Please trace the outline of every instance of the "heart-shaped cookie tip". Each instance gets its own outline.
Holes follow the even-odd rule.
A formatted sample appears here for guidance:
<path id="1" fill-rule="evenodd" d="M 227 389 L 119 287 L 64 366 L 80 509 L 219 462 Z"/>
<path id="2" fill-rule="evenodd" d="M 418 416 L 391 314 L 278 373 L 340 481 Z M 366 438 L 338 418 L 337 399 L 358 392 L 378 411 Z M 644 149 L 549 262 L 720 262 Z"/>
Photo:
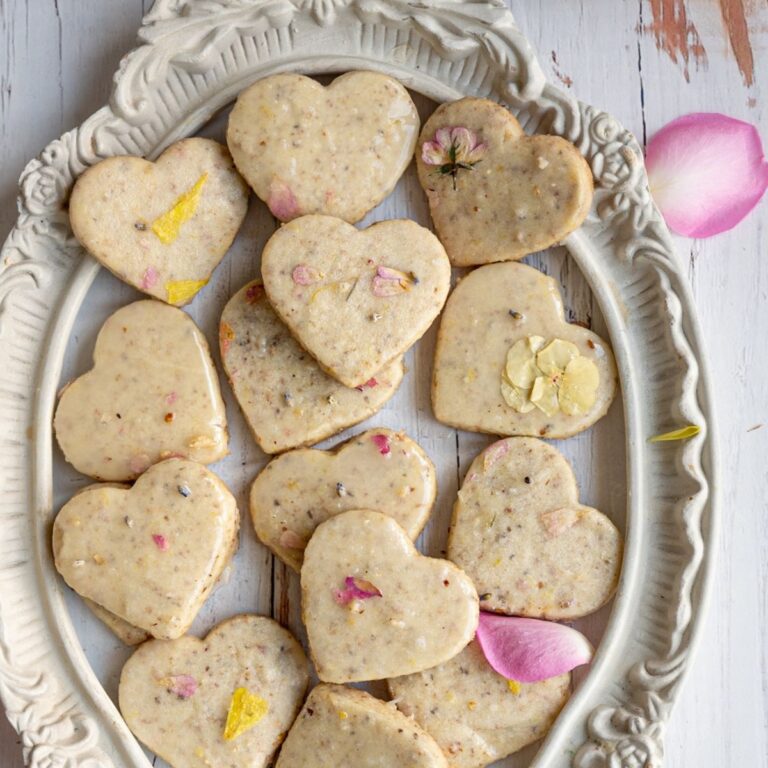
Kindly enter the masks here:
<path id="1" fill-rule="evenodd" d="M 440 105 L 425 124 L 419 139 L 416 152 L 419 180 L 427 195 L 434 224 L 454 266 L 465 266 L 518 259 L 556 244 L 581 225 L 590 209 L 593 190 L 592 173 L 586 161 L 573 144 L 558 136 L 526 136 L 519 123 L 506 108 L 486 99 L 471 97 Z"/>
<path id="2" fill-rule="evenodd" d="M 299 345 L 272 309 L 260 282 L 254 281 L 245 286 L 227 304 L 221 318 L 219 341 L 222 361 L 233 391 L 256 441 L 263 451 L 270 454 L 318 442 L 373 415 L 394 394 L 404 375 L 402 360 L 395 360 L 360 387 L 349 389 L 323 371 L 309 353 Z"/>
<path id="3" fill-rule="evenodd" d="M 317 528 L 306 549 L 301 573 L 302 613 L 307 628 L 310 650 L 320 679 L 329 682 L 348 682 L 382 679 L 427 669 L 455 656 L 472 638 L 478 622 L 478 596 L 471 581 L 459 568 L 445 560 L 424 557 L 415 548 L 407 533 L 389 516 L 369 510 L 353 510 L 332 517 Z"/>
<path id="4" fill-rule="evenodd" d="M 100 330 L 94 350 L 94 367 L 65 388 L 56 411 L 54 425 L 57 439 L 66 459 L 80 472 L 98 479 L 113 481 L 134 479 L 151 465 L 171 455 L 210 464 L 226 455 L 228 441 L 225 410 L 216 373 L 205 337 L 186 313 L 158 302 L 144 300 L 123 307 L 109 317 Z"/>
<path id="5" fill-rule="evenodd" d="M 353 437 L 330 451 L 306 449 L 286 453 L 270 462 L 253 482 L 250 495 L 250 510 L 256 532 L 262 542 L 295 570 L 301 570 L 304 549 L 316 527 L 334 515 L 356 508 L 374 509 L 394 518 L 412 539 L 416 538 L 427 521 L 436 493 L 435 467 L 421 447 L 403 433 L 384 429 L 373 429 Z"/>
<path id="6" fill-rule="evenodd" d="M 473 641 L 458 656 L 436 667 L 416 674 L 389 680 L 390 691 L 400 710 L 406 715 L 413 718 L 435 738 L 447 757 L 451 768 L 481 768 L 514 753 L 544 736 L 570 695 L 570 674 L 565 674 L 540 682 L 528 684 L 501 676 L 489 665 L 477 641 Z"/>
<path id="7" fill-rule="evenodd" d="M 283 221 L 314 213 L 331 215 L 355 223 L 391 192 L 412 158 L 420 123 L 416 108 L 407 91 L 397 80 L 378 73 L 362 71 L 344 74 L 325 87 L 310 78 L 295 74 L 279 74 L 259 80 L 240 94 L 229 118 L 227 141 L 238 168 L 259 197 L 266 202 L 274 216 Z"/>
<path id="8" fill-rule="evenodd" d="M 448 768 L 448 763 L 434 739 L 410 718 L 406 717 L 393 706 L 378 699 L 363 691 L 338 685 L 321 684 L 313 689 L 284 743 L 275 768 L 357 768 L 373 759 L 377 768 Z"/>
<path id="9" fill-rule="evenodd" d="M 188 138 L 173 144 L 153 163 L 137 157 L 123 156 L 106 159 L 88 169 L 76 182 L 70 199 L 69 214 L 73 230 L 80 243 L 104 266 L 125 282 L 154 297 L 178 306 L 188 303 L 205 284 L 231 245 L 246 214 L 248 188 L 235 169 L 228 151 L 223 145 L 206 138 Z"/>
<path id="10" fill-rule="evenodd" d="M 433 409 L 437 420 L 458 428 L 495 434 L 561 438 L 570 436 L 590 427 L 606 413 L 617 391 L 617 374 L 613 354 L 608 344 L 596 334 L 582 326 L 566 322 L 559 287 L 553 279 L 524 264 L 491 264 L 470 272 L 452 292 L 442 316 L 436 349 L 432 388 Z"/>
<path id="11" fill-rule="evenodd" d="M 455 502 L 447 555 L 474 579 L 484 609 L 512 615 L 554 619 L 574 619 L 597 610 L 609 600 L 616 589 L 622 559 L 622 538 L 615 525 L 603 513 L 579 503 L 577 484 L 571 467 L 559 451 L 540 440 L 529 438 L 509 438 L 491 445 L 472 462 Z"/>
<path id="12" fill-rule="evenodd" d="M 119 706 L 128 726 L 138 739 L 176 768 L 201 765 L 235 768 L 266 768 L 299 710 L 308 682 L 308 663 L 301 646 L 286 629 L 267 617 L 242 615 L 220 624 L 203 640 L 189 636 L 171 641 L 151 641 L 142 645 L 123 667 L 119 688 Z"/>
<path id="13" fill-rule="evenodd" d="M 309 351 L 326 371 L 348 387 L 364 386 L 387 365 L 400 356 L 426 332 L 444 305 L 450 285 L 450 265 L 442 245 L 430 231 L 409 220 L 391 220 L 377 223 L 361 231 L 341 220 L 326 216 L 304 216 L 280 228 L 269 240 L 262 254 L 262 273 L 267 294 L 274 309 L 303 347 Z"/>
<path id="14" fill-rule="evenodd" d="M 235 499 L 218 477 L 201 465 L 187 460 L 170 459 L 150 467 L 130 489 L 108 484 L 90 486 L 70 499 L 59 512 L 53 525 L 53 549 L 56 567 L 71 588 L 123 620 L 159 638 L 176 638 L 187 630 L 236 548 L 239 518 Z"/>

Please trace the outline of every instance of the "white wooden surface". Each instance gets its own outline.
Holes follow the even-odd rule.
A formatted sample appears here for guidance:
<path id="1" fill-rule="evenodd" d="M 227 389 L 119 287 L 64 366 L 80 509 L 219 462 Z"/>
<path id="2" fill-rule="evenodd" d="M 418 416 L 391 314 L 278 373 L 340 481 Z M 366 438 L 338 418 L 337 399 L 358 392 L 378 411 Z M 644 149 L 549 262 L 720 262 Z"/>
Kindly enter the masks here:
<path id="1" fill-rule="evenodd" d="M 768 241 L 765 203 L 735 231 L 708 241 L 679 240 L 678 247 L 694 288 L 714 374 L 724 468 L 723 519 L 719 574 L 698 658 L 680 699 L 667 736 L 668 767 L 768 767 L 768 476 L 764 459 L 768 449 L 768 403 L 764 395 L 768 360 L 767 269 L 760 269 Z M 746 6 L 755 73 L 750 87 L 744 43 L 734 39 L 741 66 L 739 70 L 718 3 L 713 1 L 607 0 L 509 0 L 520 24 L 537 48 L 546 70 L 582 99 L 610 111 L 642 139 L 679 114 L 692 111 L 720 111 L 757 123 L 768 142 L 768 113 L 762 93 L 768 73 L 768 8 L 765 3 L 722 0 L 733 30 L 733 8 Z M 25 162 L 53 138 L 79 123 L 107 99 L 112 71 L 133 42 L 136 28 L 150 0 L 109 0 L 0 0 L 0 233 L 6 233 L 15 219 L 15 182 Z M 406 427 L 438 461 L 455 449 L 430 419 L 426 390 L 417 383 L 428 375 L 430 356 L 428 341 L 410 361 L 411 372 L 397 398 L 420 405 L 405 423 L 389 410 L 373 423 Z M 601 436 L 574 440 L 567 453 L 579 459 L 584 498 L 621 515 L 621 499 L 616 497 L 616 463 L 602 450 L 590 456 L 591 445 L 604 446 L 621 421 L 615 409 Z M 212 287 L 212 307 L 199 318 L 211 339 L 216 314 L 232 291 L 252 275 L 252 259 L 242 251 Z M 584 285 L 559 253 L 549 257 L 546 265 L 566 283 L 568 303 L 578 320 L 594 313 Z M 269 604 L 270 584 L 256 578 L 233 597 L 245 609 Z M 3 721 L 0 725 L 0 767 L 18 768 L 22 765 L 16 736 Z M 288 620 L 296 586 L 275 569 L 275 616 Z M 247 448 L 230 466 L 243 488 L 264 458 Z M 681 45 L 664 24 L 662 10 L 687 11 L 688 30 Z M 71 370 L 82 370 L 92 345 L 94 324 L 83 324 Z M 441 476 L 441 511 L 455 491 L 456 474 Z M 402 215 L 410 186 L 377 216 Z M 243 538 L 241 557 L 257 559 L 264 556 L 252 536 Z M 93 292 L 93 310 L 103 319 L 113 306 L 99 299 L 107 293 Z M 468 459 L 485 438 L 471 439 L 459 448 L 462 459 Z M 253 222 L 257 242 L 267 236 L 269 224 L 256 214 Z M 106 686 L 113 690 L 117 666 L 114 661 L 102 667 Z M 426 543 L 431 551 L 440 550 L 439 534 Z M 125 288 L 115 303 L 126 303 L 133 295 Z M 410 215 L 424 216 L 416 196 Z M 94 647 L 109 641 L 104 636 L 93 640 Z M 697 34 L 706 57 L 694 46 Z M 204 625 L 218 617 L 202 616 Z M 599 627 L 599 617 L 587 629 Z"/>

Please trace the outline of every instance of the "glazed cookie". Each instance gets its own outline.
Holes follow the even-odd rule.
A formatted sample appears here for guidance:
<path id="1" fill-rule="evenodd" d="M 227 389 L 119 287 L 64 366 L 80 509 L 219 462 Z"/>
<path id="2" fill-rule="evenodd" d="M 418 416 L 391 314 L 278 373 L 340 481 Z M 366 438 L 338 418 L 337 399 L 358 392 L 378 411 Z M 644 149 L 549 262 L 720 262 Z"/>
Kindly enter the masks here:
<path id="1" fill-rule="evenodd" d="M 75 183 L 69 205 L 71 226 L 78 240 L 100 263 L 124 281 L 147 294 L 177 306 L 187 304 L 204 285 L 231 245 L 246 214 L 248 193 L 247 186 L 237 172 L 227 149 L 217 142 L 203 138 L 188 138 L 173 144 L 153 163 L 137 157 L 123 156 L 108 158 L 86 170 Z"/>
<path id="2" fill-rule="evenodd" d="M 592 204 L 593 182 L 589 165 L 574 145 L 559 136 L 527 136 L 518 122 L 506 108 L 486 99 L 465 98 L 439 106 L 423 127 L 416 152 L 419 180 L 428 197 L 432 220 L 454 266 L 466 266 L 518 259 L 556 244 L 582 224 Z"/>
<path id="3" fill-rule="evenodd" d="M 126 723 L 136 737 L 175 768 L 188 768 L 192 766 L 225 766 L 229 768 L 266 768 L 298 712 L 308 684 L 308 664 L 302 648 L 292 635 L 273 620 L 261 616 L 241 615 L 219 624 L 204 640 L 189 636 L 170 641 L 153 640 L 141 646 L 123 667 L 119 687 L 119 706 Z"/>
<path id="4" fill-rule="evenodd" d="M 225 409 L 206 339 L 188 315 L 177 309 L 155 301 L 144 300 L 123 307 L 109 317 L 100 330 L 94 350 L 94 367 L 67 386 L 61 396 L 55 415 L 54 425 L 57 439 L 67 461 L 84 474 L 103 480 L 132 480 L 157 461 L 172 456 L 181 456 L 203 463 L 212 463 L 226 455 L 228 441 Z"/>
<path id="5" fill-rule="evenodd" d="M 222 361 L 233 391 L 256 441 L 263 451 L 270 454 L 318 442 L 367 418 L 381 408 L 396 391 L 404 375 L 402 359 L 394 361 L 359 388 L 348 388 L 324 372 L 312 357 L 296 341 L 271 308 L 261 284 L 255 281 L 248 284 L 229 301 L 222 315 L 220 327 L 220 348 Z"/>
<path id="6" fill-rule="evenodd" d="M 74 496 L 59 512 L 53 524 L 53 550 L 56 567 L 71 588 L 130 624 L 159 638 L 172 639 L 181 636 L 189 627 L 236 548 L 239 520 L 235 499 L 218 477 L 201 465 L 182 459 L 169 459 L 150 468 L 128 489 L 107 484 L 91 486 Z"/>
<path id="7" fill-rule="evenodd" d="M 571 467 L 559 451 L 545 442 L 531 438 L 510 438 L 492 444 L 472 462 L 455 502 L 447 555 L 471 576 L 480 595 L 483 609 L 512 615 L 561 620 L 575 619 L 595 611 L 608 601 L 616 589 L 622 558 L 622 538 L 615 526 L 603 513 L 579 503 L 576 481 Z"/>
<path id="8" fill-rule="evenodd" d="M 227 141 L 238 168 L 259 197 L 266 202 L 274 216 L 285 222 L 304 214 L 327 214 L 353 222 L 358 221 L 390 193 L 411 161 L 420 124 L 418 113 L 406 89 L 397 81 L 385 75 L 364 71 L 343 74 L 326 87 L 307 77 L 296 74 L 278 74 L 259 80 L 240 94 L 229 118 Z"/>
<path id="9" fill-rule="evenodd" d="M 432 388 L 433 410 L 438 420 L 454 427 L 500 435 L 522 435 L 564 439 L 588 428 L 606 414 L 617 390 L 617 374 L 613 354 L 608 344 L 592 331 L 565 321 L 562 299 L 555 280 L 524 264 L 493 264 L 470 272 L 453 291 L 442 317 L 435 354 Z"/>
<path id="10" fill-rule="evenodd" d="M 407 533 L 389 516 L 371 510 L 352 510 L 332 517 L 317 528 L 306 549 L 301 573 L 302 615 L 307 628 L 310 650 L 320 679 L 327 682 L 369 681 L 416 672 L 439 664 L 460 652 L 472 638 L 478 623 L 478 598 L 472 582 L 459 568 L 445 560 L 424 557 L 415 548 Z"/>
<path id="11" fill-rule="evenodd" d="M 270 238 L 262 254 L 262 275 L 270 303 L 302 346 L 310 352 L 324 369 L 348 387 L 362 386 L 403 353 L 425 333 L 442 308 L 449 290 L 450 265 L 442 245 L 432 233 L 410 220 L 393 220 L 377 223 L 361 231 L 341 220 L 325 216 L 305 216 L 282 227 Z"/>
<path id="12" fill-rule="evenodd" d="M 250 510 L 256 532 L 260 540 L 296 571 L 301 569 L 304 549 L 316 527 L 334 515 L 356 508 L 370 508 L 389 515 L 398 522 L 412 540 L 416 538 L 426 522 L 436 495 L 435 467 L 421 447 L 404 434 L 385 429 L 373 429 L 356 436 L 332 450 L 303 449 L 284 454 L 268 464 L 253 483 L 250 495 Z"/>
<path id="13" fill-rule="evenodd" d="M 520 683 L 503 677 L 493 670 L 486 660 L 477 641 L 473 641 L 458 655 L 437 667 L 415 674 L 389 680 L 389 688 L 397 706 L 406 716 L 414 718 L 439 744 L 447 758 L 450 768 L 481 768 L 514 753 L 544 736 L 569 697 L 571 675 L 567 674 L 534 683 Z"/>
<path id="14" fill-rule="evenodd" d="M 412 720 L 401 714 L 392 704 L 388 704 L 363 691 L 338 685 L 321 684 L 313 689 L 285 741 L 275 768 L 385 768 L 448 768 L 445 758 L 435 741 Z"/>

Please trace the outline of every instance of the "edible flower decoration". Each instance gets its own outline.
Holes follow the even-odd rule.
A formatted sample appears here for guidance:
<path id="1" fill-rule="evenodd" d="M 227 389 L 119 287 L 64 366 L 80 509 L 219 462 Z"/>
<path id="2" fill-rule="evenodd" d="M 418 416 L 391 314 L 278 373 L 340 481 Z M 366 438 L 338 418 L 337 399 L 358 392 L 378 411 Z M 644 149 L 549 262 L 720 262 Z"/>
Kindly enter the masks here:
<path id="1" fill-rule="evenodd" d="M 521 413 L 527 413 L 536 408 L 551 417 L 560 412 L 570 416 L 587 414 L 595 403 L 599 381 L 599 372 L 593 361 L 581 355 L 577 346 L 570 342 L 555 338 L 546 345 L 544 337 L 529 336 L 516 342 L 508 352 L 501 379 L 501 394 L 508 405 Z"/>
<path id="2" fill-rule="evenodd" d="M 357 577 L 347 576 L 345 579 L 345 588 L 343 589 L 334 591 L 334 598 L 337 603 L 341 605 L 346 605 L 354 600 L 365 600 L 382 596 L 381 591 L 369 581 Z"/>
<path id="3" fill-rule="evenodd" d="M 251 693 L 248 689 L 240 687 L 234 691 L 230 704 L 225 725 L 223 736 L 225 740 L 232 740 L 254 727 L 269 711 L 269 703 L 258 695 Z"/>
<path id="4" fill-rule="evenodd" d="M 701 432 L 701 427 L 694 425 L 687 425 L 687 426 L 668 432 L 652 436 L 647 441 L 652 443 L 663 442 L 681 441 L 689 439 L 697 435 Z"/>
<path id="5" fill-rule="evenodd" d="M 160 216 L 152 223 L 151 228 L 154 233 L 163 244 L 170 245 L 178 238 L 182 224 L 192 218 L 196 211 L 199 204 L 203 188 L 209 175 L 205 172 L 191 188 L 177 199 L 169 210 Z"/>
<path id="6" fill-rule="evenodd" d="M 411 273 L 407 273 L 385 266 L 379 265 L 377 269 L 371 285 L 372 293 L 377 297 L 388 297 L 395 296 L 410 291 L 412 287 L 418 283 L 417 278 Z"/>
<path id="7" fill-rule="evenodd" d="M 191 698 L 196 692 L 198 688 L 198 681 L 192 676 L 185 673 L 180 675 L 172 675 L 167 677 L 161 678 L 158 682 L 170 692 L 175 695 L 180 699 L 185 700 Z"/>
<path id="8" fill-rule="evenodd" d="M 422 146 L 422 161 L 428 165 L 438 166 L 437 172 L 442 175 L 448 175 L 452 177 L 454 190 L 456 188 L 456 178 L 460 170 L 472 170 L 477 163 L 481 161 L 486 151 L 487 145 L 479 140 L 476 133 L 463 126 L 447 126 L 437 130 L 433 140 L 424 142 Z"/>

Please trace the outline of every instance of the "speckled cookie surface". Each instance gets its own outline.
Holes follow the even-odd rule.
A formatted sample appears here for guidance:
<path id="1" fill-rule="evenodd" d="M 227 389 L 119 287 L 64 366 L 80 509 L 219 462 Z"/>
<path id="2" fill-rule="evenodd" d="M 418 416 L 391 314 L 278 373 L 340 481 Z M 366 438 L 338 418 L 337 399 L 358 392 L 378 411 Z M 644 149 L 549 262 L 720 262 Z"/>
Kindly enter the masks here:
<path id="1" fill-rule="evenodd" d="M 282 227 L 269 239 L 262 256 L 262 276 L 270 303 L 303 347 L 309 351 L 326 371 L 349 387 L 361 386 L 401 355 L 425 333 L 442 308 L 449 289 L 450 265 L 442 245 L 430 231 L 409 220 L 390 220 L 359 230 L 339 219 L 325 216 L 304 216 Z"/>
<path id="2" fill-rule="evenodd" d="M 152 467 L 129 489 L 106 484 L 92 486 L 74 496 L 59 512 L 53 525 L 53 551 L 57 570 L 74 590 L 127 622 L 159 638 L 174 639 L 187 630 L 236 548 L 239 518 L 235 499 L 218 477 L 201 465 L 183 459 L 169 459 Z"/>
<path id="3" fill-rule="evenodd" d="M 512 263 L 487 265 L 471 272 L 455 288 L 442 315 L 435 355 L 432 389 L 433 410 L 438 421 L 463 429 L 501 435 L 522 435 L 557 438 L 569 437 L 591 426 L 606 413 L 617 391 L 617 374 L 613 354 L 608 344 L 592 331 L 566 322 L 558 283 L 530 266 Z M 547 396 L 537 400 L 537 387 Z"/>
<path id="4" fill-rule="evenodd" d="M 123 667 L 119 688 L 119 706 L 126 723 L 136 737 L 175 768 L 214 766 L 224 768 L 265 768 L 290 727 L 300 707 L 308 682 L 308 664 L 302 648 L 289 632 L 268 617 L 241 615 L 220 624 L 203 640 L 190 636 L 170 641 L 153 640 L 141 646 Z"/>
<path id="5" fill-rule="evenodd" d="M 78 240 L 101 263 L 121 279 L 147 294 L 177 306 L 188 303 L 204 285 L 229 248 L 246 214 L 248 193 L 247 186 L 235 169 L 228 151 L 223 145 L 205 138 L 188 138 L 173 144 L 153 163 L 137 157 L 125 156 L 109 158 L 90 168 L 78 178 L 72 192 L 69 209 L 71 225 Z"/>
<path id="6" fill-rule="evenodd" d="M 315 443 L 367 418 L 381 408 L 395 392 L 404 375 L 402 359 L 390 363 L 373 378 L 358 388 L 346 387 L 322 370 L 311 355 L 299 345 L 271 307 L 261 284 L 256 280 L 243 287 L 227 304 L 221 318 L 219 341 L 222 361 L 234 393 L 256 441 L 265 452 L 272 453 Z"/>
<path id="7" fill-rule="evenodd" d="M 300 570 L 306 545 L 316 527 L 334 515 L 356 508 L 372 509 L 386 514 L 395 519 L 413 540 L 417 537 L 427 520 L 436 494 L 435 467 L 420 446 L 403 433 L 384 429 L 373 429 L 356 436 L 332 450 L 304 449 L 286 453 L 270 462 L 255 479 L 250 491 L 250 510 L 256 532 L 263 543 L 295 570 Z"/>
<path id="8" fill-rule="evenodd" d="M 157 461 L 173 456 L 180 456 L 208 464 L 227 455 L 228 438 L 224 405 L 206 339 L 186 313 L 158 302 L 145 300 L 123 307 L 109 317 L 100 330 L 94 349 L 94 367 L 68 385 L 62 393 L 54 419 L 56 437 L 66 459 L 80 472 L 101 480 L 131 480 Z"/>
<path id="9" fill-rule="evenodd" d="M 363 691 L 342 686 L 321 684 L 312 690 L 302 710 L 287 737 L 275 768 L 377 768 L 447 768 L 445 758 L 434 740 L 411 719 L 404 716 L 392 705 L 375 698 Z"/>
<path id="10" fill-rule="evenodd" d="M 486 660 L 478 643 L 474 640 L 459 654 L 444 664 L 416 674 L 389 680 L 389 689 L 399 709 L 418 723 L 435 739 L 444 752 L 450 768 L 481 768 L 514 753 L 544 736 L 568 698 L 570 691 L 570 673 L 535 683 L 521 683 L 507 680 L 492 669 Z"/>
<path id="11" fill-rule="evenodd" d="M 578 490 L 572 469 L 560 452 L 543 441 L 530 438 L 510 438 L 492 444 L 472 462 L 455 502 L 448 547 L 448 557 L 462 567 L 472 578 L 480 595 L 483 609 L 513 615 L 552 619 L 573 619 L 593 612 L 608 601 L 616 589 L 622 559 L 622 538 L 615 525 L 601 512 L 578 502 Z"/>
<path id="12" fill-rule="evenodd" d="M 115 636 L 128 646 L 133 646 L 138 645 L 151 638 L 151 635 L 146 630 L 136 627 L 128 622 L 99 605 L 84 597 L 83 601 L 88 609 L 108 628 L 112 631 Z"/>
<path id="13" fill-rule="evenodd" d="M 337 78 L 327 87 L 307 77 L 296 74 L 279 74 L 259 80 L 240 94 L 228 121 L 227 142 L 239 170 L 277 218 L 287 221 L 304 214 L 318 213 L 336 216 L 351 222 L 358 221 L 390 193 L 411 161 L 420 123 L 417 111 L 407 91 L 398 81 L 378 73 L 362 71 L 348 73 Z"/>
<path id="14" fill-rule="evenodd" d="M 424 557 L 416 549 L 405 531 L 389 516 L 369 510 L 353 510 L 332 517 L 317 528 L 306 549 L 301 573 L 302 615 L 308 634 L 310 650 L 320 679 L 327 682 L 348 682 L 382 679 L 418 671 L 437 665 L 460 652 L 473 637 L 478 621 L 478 598 L 472 582 L 459 568 L 445 560 Z"/>
<path id="15" fill-rule="evenodd" d="M 574 145 L 560 137 L 539 135 L 528 137 L 508 110 L 492 101 L 478 98 L 465 98 L 458 101 L 442 104 L 426 122 L 419 138 L 416 153 L 419 180 L 428 197 L 432 218 L 454 266 L 466 266 L 517 259 L 555 244 L 581 225 L 591 206 L 593 183 L 590 167 Z"/>

